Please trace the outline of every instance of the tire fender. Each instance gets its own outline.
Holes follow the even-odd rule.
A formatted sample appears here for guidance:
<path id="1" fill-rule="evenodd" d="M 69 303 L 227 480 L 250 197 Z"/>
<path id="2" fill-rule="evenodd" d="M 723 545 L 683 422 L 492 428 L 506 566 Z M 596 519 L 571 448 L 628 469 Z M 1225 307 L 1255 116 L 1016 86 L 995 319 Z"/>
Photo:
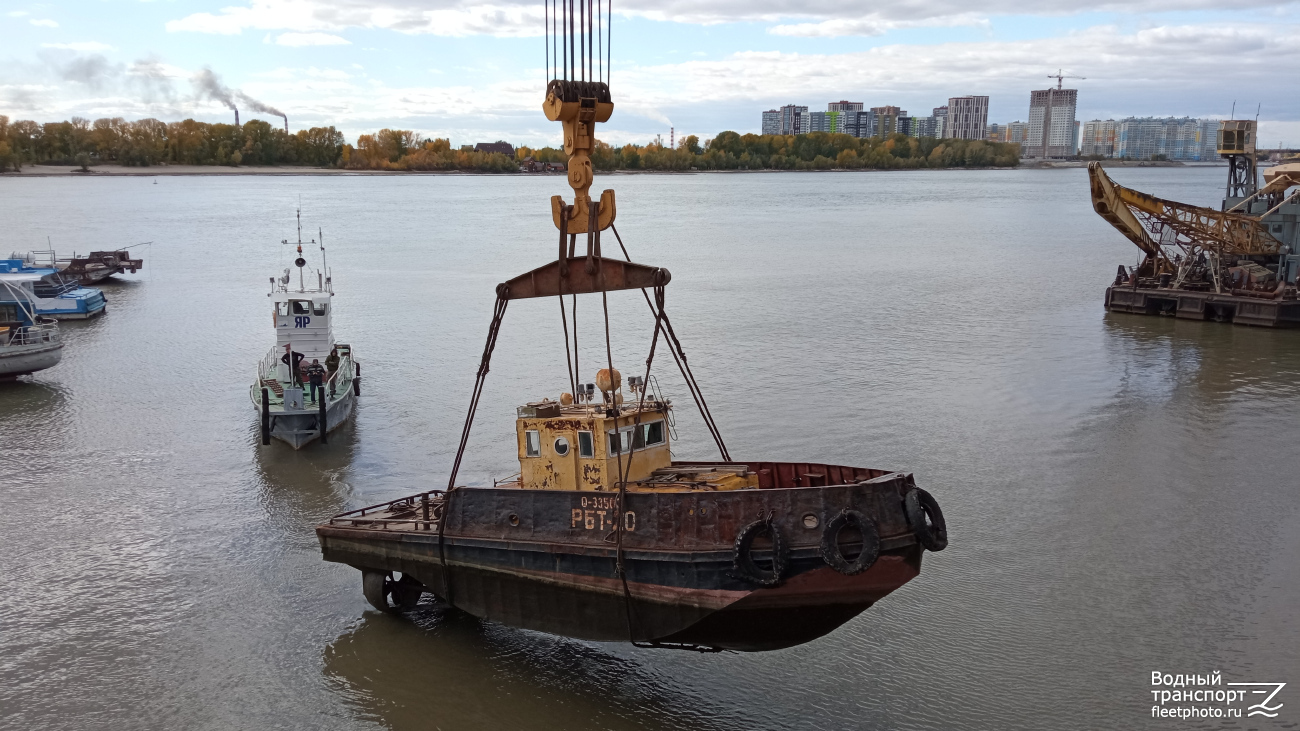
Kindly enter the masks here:
<path id="1" fill-rule="evenodd" d="M 948 544 L 948 535 L 943 514 L 936 500 L 925 490 L 918 488 L 911 488 L 904 497 L 904 508 L 907 520 L 917 540 L 925 549 L 935 552 L 944 550 Z"/>
<path id="2" fill-rule="evenodd" d="M 856 575 L 872 567 L 879 556 L 879 533 L 874 521 L 859 511 L 846 508 L 827 523 L 822 535 L 820 554 L 825 562 L 839 573 L 849 576 Z M 840 533 L 846 528 L 857 528 L 862 535 L 862 550 L 854 560 L 850 561 L 843 555 L 838 542 Z"/>
<path id="3" fill-rule="evenodd" d="M 733 566 L 735 573 L 739 578 L 758 585 L 768 587 L 777 585 L 783 577 L 788 565 L 788 546 L 784 536 L 777 525 L 769 520 L 758 520 L 746 526 L 738 533 L 734 543 Z M 753 561 L 752 550 L 754 539 L 765 533 L 770 536 L 773 546 L 773 570 L 763 570 Z"/>

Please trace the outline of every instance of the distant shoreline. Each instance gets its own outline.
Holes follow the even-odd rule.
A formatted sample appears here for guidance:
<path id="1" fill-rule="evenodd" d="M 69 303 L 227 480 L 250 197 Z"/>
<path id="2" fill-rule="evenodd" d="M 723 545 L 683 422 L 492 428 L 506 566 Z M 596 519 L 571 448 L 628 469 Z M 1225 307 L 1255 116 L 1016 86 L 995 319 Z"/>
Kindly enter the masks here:
<path id="1" fill-rule="evenodd" d="M 565 173 L 492 173 L 468 171 L 409 171 L 345 169 L 297 166 L 261 166 L 241 167 L 219 166 L 165 165 L 143 167 L 132 167 L 111 165 L 93 166 L 88 173 L 75 166 L 55 165 L 35 165 L 25 167 L 22 172 L 0 172 L 0 178 L 43 177 L 84 177 L 89 178 L 118 177 L 203 176 L 337 176 L 540 176 L 565 177 Z M 897 172 L 902 170 L 877 168 L 806 170 L 756 169 L 752 170 L 684 170 L 680 171 L 638 170 L 598 171 L 595 175 L 658 175 L 840 172 L 847 173 L 876 172 Z M 1053 161 L 1049 162 L 1026 162 L 1017 167 L 994 167 L 916 168 L 911 171 L 967 170 L 1060 169 L 1087 167 L 1088 161 Z M 1188 164 L 1176 161 L 1138 161 L 1102 160 L 1104 167 L 1196 167 L 1222 163 Z"/>

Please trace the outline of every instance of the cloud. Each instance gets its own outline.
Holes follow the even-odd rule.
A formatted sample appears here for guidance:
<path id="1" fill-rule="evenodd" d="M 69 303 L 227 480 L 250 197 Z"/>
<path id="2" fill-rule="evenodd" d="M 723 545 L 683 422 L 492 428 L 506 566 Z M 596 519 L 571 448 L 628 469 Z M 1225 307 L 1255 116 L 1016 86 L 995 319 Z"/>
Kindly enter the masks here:
<path id="1" fill-rule="evenodd" d="M 59 24 L 55 21 L 51 19 L 30 19 L 29 23 L 34 26 L 53 28 L 59 27 Z"/>
<path id="2" fill-rule="evenodd" d="M 115 50 L 113 46 L 99 42 L 90 41 L 88 42 L 56 43 L 45 43 L 40 45 L 44 48 L 49 48 L 84 52 L 105 51 Z"/>
<path id="3" fill-rule="evenodd" d="M 217 13 L 197 13 L 165 23 L 168 32 L 191 32 L 232 35 L 241 33 L 244 29 L 293 31 L 300 34 L 335 32 L 350 28 L 385 29 L 410 34 L 425 34 L 448 36 L 491 35 L 501 37 L 529 37 L 542 35 L 544 22 L 541 5 L 458 5 L 454 2 L 394 2 L 390 0 L 371 3 L 358 0 L 253 0 L 249 5 L 225 7 Z"/>
<path id="4" fill-rule="evenodd" d="M 306 33 L 290 32 L 281 34 L 275 39 L 275 43 L 279 45 L 294 47 L 338 45 L 350 45 L 350 41 L 340 36 L 320 32 Z"/>
<path id="5" fill-rule="evenodd" d="M 1046 65 L 1067 67 L 1091 80 L 1080 86 L 1082 95 L 1161 94 L 1193 99 L 1216 99 L 1237 89 L 1267 89 L 1270 68 L 1288 67 L 1300 61 L 1300 34 L 1294 26 L 1232 25 L 1216 24 L 1200 26 L 1159 26 L 1125 34 L 1115 26 L 1099 26 L 1058 37 L 1019 41 L 994 41 L 921 45 L 888 45 L 846 54 L 807 54 L 772 52 L 740 52 L 718 60 L 695 60 L 673 65 L 634 67 L 620 72 L 624 93 L 651 107 L 669 108 L 731 100 L 818 99 L 840 99 L 846 94 L 882 101 L 881 96 L 905 94 L 934 96 L 936 101 L 961 93 L 1014 94 L 1017 98 L 1046 83 Z M 1277 106 L 1294 106 L 1294 102 L 1268 94 Z"/>
<path id="6" fill-rule="evenodd" d="M 905 0 L 889 3 L 865 3 L 860 0 L 666 0 L 629 0 L 618 5 L 618 12 L 663 21 L 697 24 L 713 24 L 731 22 L 778 22 L 793 19 L 863 21 L 924 21 L 968 14 L 984 17 L 999 15 L 1054 16 L 1103 11 L 1135 14 L 1172 11 L 1211 10 L 1238 10 L 1246 8 L 1274 8 L 1279 4 L 1274 0 L 1243 0 L 1239 3 L 1232 0 L 1075 0 Z"/>
<path id="7" fill-rule="evenodd" d="M 834 19 L 813 23 L 805 23 L 778 25 L 769 28 L 768 32 L 775 35 L 803 37 L 876 36 L 882 35 L 891 30 L 916 27 L 967 26 L 987 27 L 991 24 L 987 18 L 968 13 L 951 16 L 942 16 L 916 21 L 901 21 L 887 20 L 877 17 L 867 17 L 851 19 Z"/>
<path id="8" fill-rule="evenodd" d="M 9 17 L 13 17 L 17 18 L 26 16 L 30 14 L 26 11 L 17 10 L 15 11 L 11 11 L 6 14 Z"/>

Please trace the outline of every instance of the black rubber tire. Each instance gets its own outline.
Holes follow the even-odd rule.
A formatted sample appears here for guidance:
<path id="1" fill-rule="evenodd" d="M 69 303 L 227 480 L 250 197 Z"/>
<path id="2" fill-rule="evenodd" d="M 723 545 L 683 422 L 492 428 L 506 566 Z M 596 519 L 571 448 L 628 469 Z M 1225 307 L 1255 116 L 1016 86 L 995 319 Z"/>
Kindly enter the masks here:
<path id="1" fill-rule="evenodd" d="M 874 521 L 858 511 L 846 508 L 828 522 L 823 532 L 820 548 L 820 554 L 825 562 L 839 573 L 849 576 L 854 576 L 870 568 L 878 560 L 880 545 L 879 534 Z M 848 527 L 856 527 L 862 534 L 862 550 L 854 560 L 850 561 L 841 552 L 838 540 L 841 531 Z"/>
<path id="2" fill-rule="evenodd" d="M 904 498 L 904 506 L 906 517 L 919 543 L 926 549 L 935 552 L 944 550 L 948 544 L 948 535 L 943 514 L 936 500 L 925 489 L 913 488 L 907 492 Z"/>
<path id="3" fill-rule="evenodd" d="M 774 586 L 780 582 L 784 575 L 788 561 L 786 540 L 777 525 L 765 520 L 758 520 L 744 527 L 738 534 L 734 542 L 733 567 L 737 577 L 761 586 Z M 752 550 L 754 539 L 765 532 L 770 535 L 773 546 L 773 570 L 767 571 L 759 568 L 753 559 Z"/>
<path id="4" fill-rule="evenodd" d="M 380 611 L 392 611 L 388 598 L 391 580 L 389 572 L 383 572 L 367 570 L 362 570 L 362 582 L 363 594 L 372 607 Z"/>

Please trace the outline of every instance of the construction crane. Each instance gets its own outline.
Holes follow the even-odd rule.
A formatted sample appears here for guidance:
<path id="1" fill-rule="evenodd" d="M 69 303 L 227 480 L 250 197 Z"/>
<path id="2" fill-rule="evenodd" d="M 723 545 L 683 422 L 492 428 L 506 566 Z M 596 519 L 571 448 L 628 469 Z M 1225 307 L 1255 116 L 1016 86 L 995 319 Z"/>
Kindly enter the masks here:
<path id="1" fill-rule="evenodd" d="M 1046 77 L 1050 79 L 1055 78 L 1058 82 L 1057 90 L 1061 90 L 1063 85 L 1063 80 L 1067 78 L 1082 80 L 1086 80 L 1086 77 L 1065 75 L 1062 72 L 1058 67 L 1058 73 L 1054 75 L 1049 75 Z"/>
<path id="2" fill-rule="evenodd" d="M 1133 273 L 1134 277 L 1154 279 L 1167 274 L 1175 279 L 1173 285 L 1177 287 L 1190 276 L 1204 276 L 1218 291 L 1224 268 L 1239 260 L 1254 257 L 1276 258 L 1290 253 L 1289 249 L 1273 235 L 1271 216 L 1300 197 L 1300 190 L 1285 196 L 1287 190 L 1300 184 L 1300 165 L 1282 165 L 1266 173 L 1267 184 L 1257 195 L 1279 201 L 1266 212 L 1253 214 L 1233 210 L 1223 211 L 1161 199 L 1114 183 L 1098 162 L 1091 162 L 1088 168 L 1093 209 L 1144 252 L 1145 258 Z"/>

